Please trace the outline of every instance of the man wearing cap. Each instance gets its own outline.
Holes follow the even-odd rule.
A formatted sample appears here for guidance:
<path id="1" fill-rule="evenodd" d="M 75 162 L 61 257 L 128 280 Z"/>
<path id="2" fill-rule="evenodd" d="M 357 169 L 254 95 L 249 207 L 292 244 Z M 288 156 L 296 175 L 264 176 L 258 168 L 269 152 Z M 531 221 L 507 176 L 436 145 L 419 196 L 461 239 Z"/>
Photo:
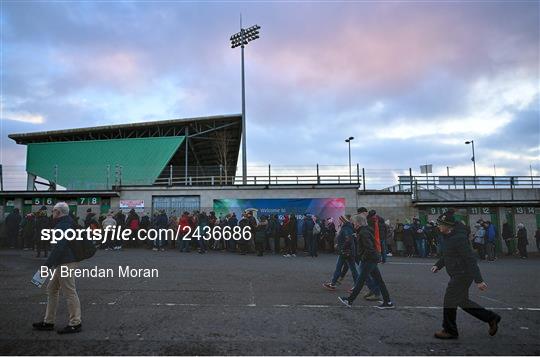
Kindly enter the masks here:
<path id="1" fill-rule="evenodd" d="M 481 291 L 486 291 L 487 285 L 483 279 L 468 240 L 466 228 L 462 223 L 455 220 L 454 211 L 450 210 L 438 218 L 439 229 L 443 237 L 443 245 L 442 256 L 431 269 L 432 273 L 436 273 L 445 266 L 450 279 L 444 297 L 443 322 L 443 329 L 435 333 L 434 337 L 441 339 L 458 339 L 458 332 L 456 321 L 457 306 L 461 307 L 464 311 L 489 324 L 489 335 L 494 336 L 497 332 L 501 318 L 498 314 L 486 309 L 469 299 L 469 288 L 473 281 Z"/>

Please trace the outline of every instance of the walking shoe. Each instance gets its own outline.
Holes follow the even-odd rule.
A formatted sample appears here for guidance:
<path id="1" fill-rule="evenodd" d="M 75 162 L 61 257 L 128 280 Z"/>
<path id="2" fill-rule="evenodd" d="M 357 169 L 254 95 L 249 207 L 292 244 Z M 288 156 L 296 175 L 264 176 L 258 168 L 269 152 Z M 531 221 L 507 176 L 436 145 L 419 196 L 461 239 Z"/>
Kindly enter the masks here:
<path id="1" fill-rule="evenodd" d="M 292 257 L 296 257 L 296 254 L 292 254 Z"/>
<path id="2" fill-rule="evenodd" d="M 352 308 L 352 305 L 347 297 L 339 297 L 338 299 L 341 303 L 350 308 L 351 306 Z"/>
<path id="3" fill-rule="evenodd" d="M 82 325 L 80 324 L 73 326 L 67 326 L 62 329 L 58 330 L 57 331 L 58 334 L 65 334 L 76 333 L 81 332 L 82 328 Z"/>
<path id="4" fill-rule="evenodd" d="M 489 334 L 490 336 L 494 336 L 497 333 L 498 329 L 498 324 L 500 323 L 501 319 L 500 315 L 499 317 L 498 315 L 495 319 L 490 322 L 489 323 Z"/>
<path id="5" fill-rule="evenodd" d="M 155 251 L 158 251 L 158 248 L 155 247 L 151 250 Z M 115 249 L 116 249 L 116 248 L 115 247 Z"/>
<path id="6" fill-rule="evenodd" d="M 54 324 L 42 322 L 37 322 L 32 324 L 33 328 L 33 329 L 43 331 L 49 331 L 54 330 Z"/>
<path id="7" fill-rule="evenodd" d="M 384 302 L 376 307 L 379 309 L 394 309 L 395 307 L 395 305 L 390 301 L 388 302 Z"/>
<path id="8" fill-rule="evenodd" d="M 285 257 L 287 258 L 292 256 L 290 254 L 286 254 L 282 256 Z"/>
<path id="9" fill-rule="evenodd" d="M 332 291 L 336 290 L 336 286 L 334 284 L 327 282 L 323 284 L 323 287 L 329 290 L 333 290 Z"/>
<path id="10" fill-rule="evenodd" d="M 372 294 L 370 295 L 366 297 L 365 296 L 365 300 L 370 301 L 379 301 L 381 300 L 381 296 L 379 295 Z"/>
<path id="11" fill-rule="evenodd" d="M 457 339 L 458 337 L 458 335 L 454 335 L 449 333 L 443 329 L 444 330 L 439 331 L 434 334 L 434 337 L 440 339 Z"/>

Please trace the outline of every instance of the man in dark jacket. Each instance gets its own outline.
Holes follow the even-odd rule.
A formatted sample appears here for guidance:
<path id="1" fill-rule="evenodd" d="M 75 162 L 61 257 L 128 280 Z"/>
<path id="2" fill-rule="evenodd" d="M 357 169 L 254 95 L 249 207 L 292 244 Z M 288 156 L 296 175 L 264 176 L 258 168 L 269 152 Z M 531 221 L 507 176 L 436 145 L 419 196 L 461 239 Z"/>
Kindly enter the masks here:
<path id="1" fill-rule="evenodd" d="M 336 238 L 338 257 L 333 277 L 331 282 L 324 283 L 322 286 L 330 290 L 335 290 L 337 281 L 342 271 L 343 266 L 347 264 L 353 276 L 353 280 L 356 282 L 358 278 L 358 273 L 355 262 L 356 249 L 354 235 L 354 229 L 349 217 L 340 216 L 339 218 L 341 225 L 342 225 Z"/>
<path id="2" fill-rule="evenodd" d="M 20 225 L 22 218 L 19 212 L 19 208 L 14 208 L 12 212 L 7 216 L 5 221 L 7 233 L 7 240 L 9 248 L 15 248 L 17 244 L 17 240 L 19 235 Z"/>
<path id="3" fill-rule="evenodd" d="M 313 219 L 311 215 L 305 214 L 303 221 L 302 232 L 304 241 L 304 245 L 308 248 L 308 252 L 311 257 L 317 256 L 317 243 L 314 238 L 313 229 L 315 224 Z"/>
<path id="4" fill-rule="evenodd" d="M 36 243 L 36 257 L 40 257 L 41 251 L 45 252 L 44 253 L 44 257 L 47 258 L 48 250 L 49 246 L 49 242 L 41 239 L 42 234 L 42 230 L 50 228 L 50 220 L 47 214 L 47 207 L 43 205 L 37 213 L 36 211 L 35 220 L 35 233 L 34 240 Z"/>
<path id="5" fill-rule="evenodd" d="M 47 289 L 48 301 L 44 320 L 33 324 L 33 328 L 37 330 L 52 330 L 53 331 L 60 290 L 66 298 L 69 315 L 69 322 L 67 327 L 57 331 L 60 334 L 73 333 L 80 332 L 82 327 L 81 322 L 81 310 L 80 303 L 75 284 L 75 278 L 73 275 L 65 276 L 61 276 L 61 266 L 66 266 L 70 271 L 78 266 L 69 241 L 65 239 L 61 239 L 56 243 L 49 256 L 46 262 L 46 266 L 50 269 L 55 268 L 55 272 L 48 284 Z M 69 206 L 64 202 L 58 202 L 53 209 L 53 218 L 55 222 L 54 228 L 64 231 L 74 228 L 74 223 L 72 219 L 69 215 Z"/>
<path id="6" fill-rule="evenodd" d="M 430 270 L 434 273 L 445 267 L 450 279 L 444 297 L 443 330 L 436 332 L 434 336 L 440 339 L 458 339 L 458 331 L 456 323 L 456 315 L 458 306 L 471 315 L 489 324 L 489 333 L 492 337 L 496 334 L 501 317 L 497 314 L 484 308 L 469 299 L 469 288 L 473 281 L 481 291 L 487 290 L 487 286 L 483 279 L 469 242 L 466 227 L 455 219 L 453 210 L 449 210 L 438 218 L 439 228 L 444 241 L 442 256 Z"/>
<path id="7" fill-rule="evenodd" d="M 339 297 L 339 300 L 348 307 L 350 307 L 362 289 L 369 276 L 371 276 L 375 281 L 380 289 L 383 299 L 383 303 L 377 307 L 381 309 L 391 309 L 395 307 L 391 300 L 384 281 L 378 268 L 378 264 L 380 260 L 380 255 L 375 246 L 375 239 L 373 229 L 368 226 L 367 219 L 361 216 L 358 219 L 359 228 L 357 230 L 358 240 L 357 238 L 358 252 L 361 261 L 360 270 L 360 274 L 357 280 L 355 279 L 356 284 L 349 297 Z"/>

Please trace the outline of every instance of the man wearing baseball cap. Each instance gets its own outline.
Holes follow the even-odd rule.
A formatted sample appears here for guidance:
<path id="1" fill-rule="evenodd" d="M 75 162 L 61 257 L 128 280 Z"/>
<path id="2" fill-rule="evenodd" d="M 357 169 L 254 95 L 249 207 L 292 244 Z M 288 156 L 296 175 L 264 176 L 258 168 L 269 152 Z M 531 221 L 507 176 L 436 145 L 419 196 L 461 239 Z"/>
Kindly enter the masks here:
<path id="1" fill-rule="evenodd" d="M 494 336 L 497 332 L 501 317 L 492 311 L 486 309 L 469 299 L 469 288 L 473 281 L 481 291 L 487 290 L 487 286 L 482 277 L 475 257 L 468 240 L 466 228 L 462 223 L 455 219 L 453 209 L 438 217 L 439 230 L 443 236 L 443 245 L 442 256 L 431 269 L 432 273 L 436 273 L 445 266 L 450 279 L 444 297 L 443 322 L 443 329 L 435 333 L 434 337 L 441 339 L 458 339 L 458 332 L 456 321 L 457 306 L 461 307 L 464 311 L 489 324 L 489 335 Z"/>

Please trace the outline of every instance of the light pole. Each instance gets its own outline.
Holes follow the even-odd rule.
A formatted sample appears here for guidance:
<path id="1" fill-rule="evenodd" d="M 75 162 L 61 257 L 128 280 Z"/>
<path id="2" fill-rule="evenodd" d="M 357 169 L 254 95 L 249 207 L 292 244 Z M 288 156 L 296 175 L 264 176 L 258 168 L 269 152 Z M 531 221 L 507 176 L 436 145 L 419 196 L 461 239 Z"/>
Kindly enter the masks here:
<path id="1" fill-rule="evenodd" d="M 477 187 L 476 180 L 476 175 L 477 177 L 476 170 L 476 162 L 474 144 L 474 140 L 469 140 L 471 141 L 465 141 L 465 144 L 471 144 L 472 146 L 472 156 L 471 160 L 473 161 L 474 179 L 475 188 Z"/>
<path id="2" fill-rule="evenodd" d="M 240 31 L 230 37 L 231 44 L 231 48 L 241 47 L 241 67 L 242 101 L 242 165 L 243 173 L 242 178 L 244 186 L 247 183 L 247 160 L 246 137 L 246 127 L 245 104 L 245 85 L 244 62 L 244 47 L 250 42 L 258 38 L 259 38 L 259 32 L 260 26 L 255 25 L 245 29 L 240 24 Z"/>
<path id="3" fill-rule="evenodd" d="M 351 141 L 355 139 L 352 136 L 347 139 L 344 141 L 348 143 L 348 149 L 349 167 L 349 172 L 350 184 L 352 181 L 352 176 L 351 159 Z"/>

